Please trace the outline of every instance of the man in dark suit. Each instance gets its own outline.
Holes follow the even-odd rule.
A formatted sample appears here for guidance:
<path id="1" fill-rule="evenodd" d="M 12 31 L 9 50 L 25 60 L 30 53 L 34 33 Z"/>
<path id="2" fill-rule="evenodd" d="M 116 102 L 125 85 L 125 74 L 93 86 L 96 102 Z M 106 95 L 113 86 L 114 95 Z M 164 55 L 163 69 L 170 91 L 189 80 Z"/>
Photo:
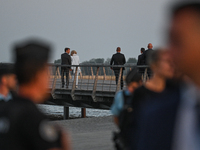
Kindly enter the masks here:
<path id="1" fill-rule="evenodd" d="M 121 52 L 121 48 L 119 47 L 117 47 L 116 52 L 118 53 L 114 54 L 113 55 L 111 59 L 110 64 L 111 65 L 113 65 L 114 62 L 114 65 L 124 65 L 126 62 L 125 56 L 124 55 L 119 52 Z M 113 69 L 114 72 L 116 77 L 116 86 L 118 83 L 118 79 L 120 71 L 120 68 L 118 67 L 114 67 L 110 69 Z M 121 89 L 123 89 L 123 73 L 124 67 L 122 68 L 121 81 Z"/>
<path id="2" fill-rule="evenodd" d="M 65 72 L 66 80 L 66 88 L 68 88 L 69 82 L 69 72 L 71 69 L 71 67 L 61 67 L 61 76 L 62 84 L 62 88 L 64 88 L 64 83 L 65 85 L 64 78 L 64 74 Z M 61 54 L 61 65 L 71 65 L 71 56 L 69 55 L 70 53 L 70 48 L 65 48 L 65 53 Z"/>
<path id="3" fill-rule="evenodd" d="M 141 48 L 141 53 L 138 57 L 137 67 L 138 66 L 146 65 L 143 63 L 145 63 L 144 58 L 144 54 L 143 53 L 145 52 L 145 48 Z M 139 72 L 143 74 L 144 72 L 144 68 L 139 68 Z"/>
<path id="4" fill-rule="evenodd" d="M 144 65 L 149 65 L 148 60 L 149 57 L 153 51 L 153 47 L 152 43 L 149 43 L 147 47 L 148 49 L 143 53 Z M 149 77 L 151 76 L 152 72 L 150 69 L 151 68 L 148 68 L 147 73 Z"/>

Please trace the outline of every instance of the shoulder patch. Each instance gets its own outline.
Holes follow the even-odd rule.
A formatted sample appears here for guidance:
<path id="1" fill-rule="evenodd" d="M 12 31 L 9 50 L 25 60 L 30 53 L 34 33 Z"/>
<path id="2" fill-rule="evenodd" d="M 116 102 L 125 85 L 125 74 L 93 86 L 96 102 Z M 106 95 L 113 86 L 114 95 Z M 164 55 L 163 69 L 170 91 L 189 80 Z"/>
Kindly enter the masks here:
<path id="1" fill-rule="evenodd" d="M 43 139 L 48 142 L 56 142 L 54 141 L 58 140 L 59 136 L 59 132 L 57 128 L 54 123 L 50 122 L 46 120 L 45 120 L 41 122 L 39 127 L 39 131 L 40 135 L 42 138 Z"/>
<path id="2" fill-rule="evenodd" d="M 10 128 L 10 122 L 8 118 L 2 117 L 0 119 L 0 133 L 4 133 L 4 134 L 8 132 Z"/>

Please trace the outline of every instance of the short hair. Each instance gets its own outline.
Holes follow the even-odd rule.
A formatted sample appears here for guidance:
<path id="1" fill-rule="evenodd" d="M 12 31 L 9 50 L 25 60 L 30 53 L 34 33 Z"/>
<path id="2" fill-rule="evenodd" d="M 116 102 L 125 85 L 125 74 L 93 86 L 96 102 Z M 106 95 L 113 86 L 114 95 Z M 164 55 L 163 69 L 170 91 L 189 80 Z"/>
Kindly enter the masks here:
<path id="1" fill-rule="evenodd" d="M 71 51 L 71 56 L 73 56 L 73 54 L 77 54 L 78 53 L 74 50 Z"/>
<path id="2" fill-rule="evenodd" d="M 145 50 L 145 48 L 142 47 L 141 50 L 142 54 Z"/>
<path id="3" fill-rule="evenodd" d="M 172 8 L 172 16 L 176 15 L 177 13 L 185 9 L 191 9 L 198 13 L 199 16 L 200 14 L 200 2 L 199 1 L 189 0 L 191 1 L 185 0 L 180 3 L 179 1 L 179 3 L 175 3 L 175 4 Z"/>
<path id="4" fill-rule="evenodd" d="M 130 70 L 132 71 L 129 71 L 126 77 L 125 81 L 127 85 L 128 85 L 133 82 L 135 82 L 140 83 L 138 82 L 142 81 L 142 77 L 140 73 L 139 73 L 137 68 L 135 67 L 134 67 Z"/>
<path id="5" fill-rule="evenodd" d="M 28 41 L 28 42 L 20 44 L 19 46 L 19 44 L 14 47 L 14 51 L 16 55 L 15 62 L 15 70 L 19 85 L 23 84 L 27 84 L 31 82 L 35 77 L 39 71 L 43 70 L 47 63 L 50 51 L 50 47 L 46 45 L 43 43 L 39 43 L 35 41 Z"/>
<path id="6" fill-rule="evenodd" d="M 65 52 L 69 49 L 71 49 L 67 47 L 64 49 L 64 53 Z"/>
<path id="7" fill-rule="evenodd" d="M 119 47 L 117 47 L 116 51 L 121 51 L 121 48 Z"/>
<path id="8" fill-rule="evenodd" d="M 0 63 L 0 82 L 1 84 L 2 77 L 5 76 L 12 74 L 15 74 L 14 70 L 14 66 L 15 65 L 11 64 Z"/>

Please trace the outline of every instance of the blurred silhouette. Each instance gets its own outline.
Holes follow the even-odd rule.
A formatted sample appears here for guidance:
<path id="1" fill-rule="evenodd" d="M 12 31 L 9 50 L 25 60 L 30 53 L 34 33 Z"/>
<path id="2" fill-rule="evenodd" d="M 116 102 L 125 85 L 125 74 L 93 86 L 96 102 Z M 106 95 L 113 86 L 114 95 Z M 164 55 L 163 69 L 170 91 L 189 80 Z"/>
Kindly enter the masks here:
<path id="1" fill-rule="evenodd" d="M 172 78 L 174 72 L 172 63 L 168 51 L 164 50 L 156 50 L 151 53 L 148 61 L 153 74 L 152 78 L 146 82 L 146 84 L 135 90 L 132 100 L 132 105 L 134 112 L 133 117 L 131 136 L 131 140 L 130 144 L 132 149 L 141 150 L 167 150 L 171 149 L 171 142 L 173 135 L 174 121 L 176 116 L 179 99 L 179 84 L 171 81 L 166 81 Z"/>
<path id="2" fill-rule="evenodd" d="M 13 65 L 9 64 L 4 64 L 0 63 L 0 101 L 5 101 L 5 102 L 10 100 L 14 98 L 14 96 L 15 96 L 17 95 L 13 92 L 16 90 L 16 82 L 17 84 L 16 78 L 16 74 L 15 76 Z"/>
<path id="3" fill-rule="evenodd" d="M 65 73 L 66 81 L 66 88 L 68 88 L 69 82 L 69 71 L 72 69 L 69 67 L 61 67 L 61 77 L 62 83 L 62 87 L 63 89 L 65 84 L 64 79 L 64 75 Z M 65 53 L 61 54 L 61 65 L 71 65 L 71 58 L 69 54 L 70 54 L 70 48 L 65 48 Z"/>
<path id="4" fill-rule="evenodd" d="M 144 51 L 146 52 L 143 53 L 144 65 L 151 65 L 148 63 L 148 59 L 153 51 L 153 47 L 152 43 L 149 43 L 147 46 L 148 49 Z M 147 71 L 149 77 L 149 79 L 152 73 L 150 68 L 148 68 Z"/>
<path id="5" fill-rule="evenodd" d="M 65 133 L 60 127 L 52 122 L 49 122 L 47 118 L 44 114 L 39 111 L 35 104 L 39 103 L 43 103 L 48 97 L 48 86 L 49 82 L 48 73 L 48 66 L 47 62 L 50 50 L 50 48 L 44 44 L 33 41 L 29 41 L 15 46 L 14 51 L 16 55 L 15 64 L 15 70 L 19 85 L 18 96 L 12 100 L 9 101 L 0 106 L 0 149 L 5 150 L 9 150 L 13 149 L 17 150 L 28 149 L 42 149 L 47 150 L 52 149 L 61 150 L 65 150 L 69 149 L 69 143 Z"/>
<path id="6" fill-rule="evenodd" d="M 138 58 L 137 65 L 140 66 L 145 65 L 144 55 L 145 49 L 146 48 L 141 48 L 140 52 L 142 53 L 138 56 Z M 139 68 L 139 71 L 142 75 L 144 73 L 145 69 L 146 68 Z"/>
<path id="7" fill-rule="evenodd" d="M 199 33 L 200 28 L 199 24 L 200 20 L 199 15 L 200 17 L 200 2 L 191 0 L 189 1 L 182 1 L 174 5 L 172 12 L 169 36 L 169 49 L 174 62 L 177 69 L 187 75 L 192 80 L 192 84 L 187 82 L 181 85 L 181 100 L 179 105 L 178 114 L 176 120 L 176 125 L 174 131 L 173 150 L 195 150 L 200 149 L 200 137 L 200 118 L 199 114 L 200 110 L 200 94 L 199 96 L 200 90 L 199 91 L 200 83 L 200 71 L 198 67 L 200 60 L 200 41 L 199 43 L 200 35 L 200 31 Z"/>
<path id="8" fill-rule="evenodd" d="M 127 136 L 126 136 L 129 131 L 127 130 L 129 125 L 130 125 L 129 123 L 131 118 L 128 118 L 132 115 L 128 114 L 133 112 L 130 112 L 131 107 L 130 106 L 131 102 L 129 101 L 131 100 L 130 98 L 134 92 L 138 87 L 142 85 L 142 83 L 141 74 L 139 73 L 137 68 L 132 68 L 132 70 L 128 72 L 128 73 L 125 80 L 126 82 L 127 87 L 125 90 L 117 92 L 114 98 L 114 101 L 111 107 L 111 112 L 114 116 L 114 121 L 117 126 L 118 126 L 120 131 L 117 133 L 116 131 L 114 134 L 114 138 L 115 146 L 117 150 L 125 149 L 127 145 L 127 140 L 129 140 Z"/>
<path id="9" fill-rule="evenodd" d="M 80 61 L 79 56 L 78 56 L 76 51 L 74 50 L 72 50 L 71 53 L 71 62 L 72 60 L 71 64 L 74 65 L 79 65 L 80 63 Z M 76 84 L 76 88 L 78 88 L 78 77 L 81 71 L 80 67 L 77 68 Z M 73 80 L 74 80 L 76 71 L 76 67 L 71 67 L 72 71 L 72 76 L 73 74 L 72 79 Z"/>
<path id="10" fill-rule="evenodd" d="M 121 48 L 119 47 L 117 47 L 116 52 L 118 53 L 114 54 L 113 55 L 111 59 L 110 64 L 111 65 L 113 65 L 114 62 L 114 65 L 124 65 L 126 62 L 125 56 L 122 54 L 121 53 Z M 116 80 L 116 85 L 118 84 L 118 80 L 120 72 L 120 68 L 118 67 L 111 67 L 111 70 L 112 68 L 115 74 Z M 123 70 L 125 69 L 123 66 L 122 70 L 121 79 L 121 89 L 123 89 Z"/>

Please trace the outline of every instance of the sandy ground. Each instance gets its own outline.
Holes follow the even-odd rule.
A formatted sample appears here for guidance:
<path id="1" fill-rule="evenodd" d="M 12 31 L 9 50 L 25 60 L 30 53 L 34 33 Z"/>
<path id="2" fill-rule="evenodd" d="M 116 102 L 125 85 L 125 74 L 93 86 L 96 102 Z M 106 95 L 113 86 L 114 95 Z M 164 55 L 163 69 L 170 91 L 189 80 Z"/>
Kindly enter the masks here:
<path id="1" fill-rule="evenodd" d="M 73 150 L 112 150 L 114 149 L 112 139 L 112 131 L 116 131 L 117 129 L 112 120 L 112 116 L 108 116 L 106 117 L 100 117 L 86 118 L 74 119 L 58 121 L 55 121 L 63 127 L 70 133 L 72 141 L 72 146 Z"/>

